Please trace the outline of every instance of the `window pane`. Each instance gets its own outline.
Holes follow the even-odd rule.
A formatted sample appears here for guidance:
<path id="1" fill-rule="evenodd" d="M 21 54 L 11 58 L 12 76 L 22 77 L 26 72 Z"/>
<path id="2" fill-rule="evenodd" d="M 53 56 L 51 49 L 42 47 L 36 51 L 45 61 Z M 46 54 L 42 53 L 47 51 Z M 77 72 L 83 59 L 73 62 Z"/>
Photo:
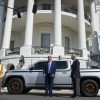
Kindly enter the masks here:
<path id="1" fill-rule="evenodd" d="M 13 51 L 14 47 L 14 41 L 10 41 L 10 50 Z"/>
<path id="2" fill-rule="evenodd" d="M 34 67 L 35 70 L 43 70 L 44 67 L 47 62 L 39 62 L 35 64 Z"/>
<path id="3" fill-rule="evenodd" d="M 56 64 L 56 69 L 64 69 L 68 68 L 68 63 L 65 61 L 54 61 Z M 43 70 L 43 68 L 44 68 L 46 64 L 49 65 L 47 63 L 49 62 L 47 61 L 43 62 L 39 62 L 34 65 L 34 69 L 37 70 Z"/>
<path id="4" fill-rule="evenodd" d="M 65 61 L 56 61 L 56 69 L 64 69 L 68 68 L 68 63 Z"/>
<path id="5" fill-rule="evenodd" d="M 50 45 L 50 34 L 42 34 L 41 37 L 41 47 L 49 47 Z"/>
<path id="6" fill-rule="evenodd" d="M 49 4 L 43 4 L 43 10 L 50 10 L 51 9 L 51 5 Z"/>
<path id="7" fill-rule="evenodd" d="M 65 48 L 69 48 L 70 41 L 68 37 L 65 37 Z"/>

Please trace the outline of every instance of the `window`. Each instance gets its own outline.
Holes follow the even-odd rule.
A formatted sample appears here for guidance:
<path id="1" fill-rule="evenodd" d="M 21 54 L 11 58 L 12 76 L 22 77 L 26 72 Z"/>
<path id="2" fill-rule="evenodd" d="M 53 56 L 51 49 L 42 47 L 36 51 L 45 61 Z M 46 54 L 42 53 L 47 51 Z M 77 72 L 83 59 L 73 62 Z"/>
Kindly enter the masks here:
<path id="1" fill-rule="evenodd" d="M 70 46 L 69 47 L 70 43 L 70 39 L 67 37 L 65 37 L 65 48 L 69 48 Z"/>
<path id="2" fill-rule="evenodd" d="M 44 67 L 47 62 L 39 62 L 35 64 L 34 67 L 35 70 L 43 70 Z"/>
<path id="3" fill-rule="evenodd" d="M 65 61 L 56 61 L 56 69 L 64 69 L 68 68 L 68 63 Z"/>
<path id="4" fill-rule="evenodd" d="M 43 8 L 41 9 L 46 10 L 51 10 L 51 5 L 49 4 L 43 4 Z"/>
<path id="5" fill-rule="evenodd" d="M 14 41 L 10 41 L 10 50 L 13 51 L 14 49 Z"/>
<path id="6" fill-rule="evenodd" d="M 50 34 L 41 34 L 41 47 L 50 47 Z"/>

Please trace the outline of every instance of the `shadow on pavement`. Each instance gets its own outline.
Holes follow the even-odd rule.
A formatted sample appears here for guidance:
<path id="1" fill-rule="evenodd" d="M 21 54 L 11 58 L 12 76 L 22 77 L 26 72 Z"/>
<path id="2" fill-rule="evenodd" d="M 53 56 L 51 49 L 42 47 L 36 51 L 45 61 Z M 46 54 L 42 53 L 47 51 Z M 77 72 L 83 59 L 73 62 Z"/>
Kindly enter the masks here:
<path id="1" fill-rule="evenodd" d="M 44 94 L 45 93 L 31 93 L 33 92 L 29 93 L 31 92 L 24 94 L 10 94 L 7 92 L 3 92 L 3 95 L 7 95 L 12 96 L 10 95 L 14 95 L 18 96 L 16 95 L 21 96 L 19 95 L 24 96 L 34 96 L 41 97 L 45 97 Z M 59 93 L 53 93 L 53 96 L 50 98 L 54 97 L 65 98 L 72 98 L 72 94 L 68 93 L 64 94 L 59 94 L 61 93 L 57 94 Z M 92 97 L 81 96 L 79 97 L 81 98 L 85 98 L 83 99 L 88 98 L 88 99 Z M 94 98 L 100 97 L 99 95 L 95 96 L 91 98 L 94 99 L 96 99 Z"/>

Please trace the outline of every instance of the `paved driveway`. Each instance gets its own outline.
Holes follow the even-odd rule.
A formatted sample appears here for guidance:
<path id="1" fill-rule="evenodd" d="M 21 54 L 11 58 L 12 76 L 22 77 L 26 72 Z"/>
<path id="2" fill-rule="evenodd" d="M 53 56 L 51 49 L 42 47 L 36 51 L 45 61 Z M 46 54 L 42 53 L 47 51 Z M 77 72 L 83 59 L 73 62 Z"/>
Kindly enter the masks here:
<path id="1" fill-rule="evenodd" d="M 71 90 L 54 90 L 53 92 L 53 96 L 51 97 L 45 97 L 44 94 L 44 90 L 33 90 L 28 93 L 28 94 L 14 95 L 9 94 L 6 89 L 2 89 L 3 95 L 0 95 L 0 100 L 72 100 L 75 98 L 71 98 L 71 96 L 73 93 L 73 91 Z M 99 94 L 95 97 L 80 97 L 80 100 L 100 100 L 100 91 Z"/>

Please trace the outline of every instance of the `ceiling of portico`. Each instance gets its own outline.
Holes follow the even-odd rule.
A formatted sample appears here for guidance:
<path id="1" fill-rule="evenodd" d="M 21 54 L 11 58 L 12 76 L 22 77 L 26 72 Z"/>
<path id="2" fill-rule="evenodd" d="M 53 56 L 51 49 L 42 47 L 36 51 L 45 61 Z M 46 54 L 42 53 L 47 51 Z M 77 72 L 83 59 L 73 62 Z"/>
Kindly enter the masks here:
<path id="1" fill-rule="evenodd" d="M 42 14 L 36 14 L 34 17 L 34 25 L 38 25 L 44 23 L 52 24 L 53 28 L 54 26 L 54 18 L 53 14 L 48 13 L 46 14 L 40 13 Z M 78 27 L 77 22 L 77 18 L 69 17 L 71 16 L 66 16 L 62 15 L 62 26 L 63 26 L 73 31 L 77 32 L 78 28 L 77 25 Z M 12 29 L 13 33 L 24 32 L 25 31 L 26 17 L 24 16 L 23 15 L 21 19 L 17 18 L 13 19 L 13 24 L 12 27 L 13 25 Z M 86 31 L 90 32 L 90 26 L 86 24 Z"/>
<path id="2" fill-rule="evenodd" d="M 13 34 L 14 33 L 23 32 L 25 29 L 26 17 L 24 16 L 21 17 L 23 18 L 13 18 L 12 29 Z"/>
<path id="3" fill-rule="evenodd" d="M 97 4 L 100 4 L 100 0 L 95 0 Z"/>
<path id="4" fill-rule="evenodd" d="M 61 0 L 62 4 L 63 5 L 64 5 L 69 8 L 73 9 L 77 9 L 77 0 Z M 28 0 L 15 0 L 15 8 L 20 8 L 26 6 L 27 6 L 27 4 Z M 90 0 L 84 0 L 84 6 L 86 14 L 88 11 L 89 13 L 89 2 L 88 1 Z M 38 4 L 39 3 L 40 5 L 41 1 L 43 3 L 47 3 L 51 2 L 53 5 L 54 0 L 39 0 Z M 9 0 L 4 0 L 7 2 Z"/>
<path id="5" fill-rule="evenodd" d="M 97 6 L 100 6 L 100 0 L 95 0 Z"/>
<path id="6" fill-rule="evenodd" d="M 53 15 L 49 14 L 37 14 L 39 15 L 35 15 L 34 24 L 45 23 L 43 22 L 50 23 L 54 24 L 54 22 Z M 25 30 L 25 24 L 26 18 L 24 15 L 21 19 L 15 18 L 13 21 L 13 26 L 12 31 L 15 32 L 20 32 Z M 62 16 L 62 22 L 64 26 L 66 26 L 75 31 L 77 31 L 77 19 L 67 16 Z M 74 9 L 77 9 L 77 0 L 60 0 L 62 1 L 62 5 L 66 5 L 66 7 Z M 15 0 L 15 8 L 19 8 L 22 7 L 27 6 L 27 1 L 29 0 Z M 85 13 L 89 12 L 89 2 L 88 1 L 90 0 L 84 0 L 84 5 L 85 3 L 84 9 L 85 7 Z M 44 2 L 45 3 L 52 2 L 53 5 L 54 0 L 39 0 L 39 3 Z M 87 28 L 86 26 L 87 31 L 91 30 L 89 29 L 91 28 Z M 7 1 L 9 0 L 5 0 Z"/>

